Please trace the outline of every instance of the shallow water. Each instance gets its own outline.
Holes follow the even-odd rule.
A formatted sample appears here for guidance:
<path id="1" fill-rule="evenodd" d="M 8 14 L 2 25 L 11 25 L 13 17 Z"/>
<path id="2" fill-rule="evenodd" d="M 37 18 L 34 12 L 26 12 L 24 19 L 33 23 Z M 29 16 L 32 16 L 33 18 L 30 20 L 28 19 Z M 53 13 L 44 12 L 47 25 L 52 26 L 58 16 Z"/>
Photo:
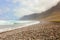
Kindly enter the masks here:
<path id="1" fill-rule="evenodd" d="M 25 27 L 36 24 L 41 23 L 38 21 L 0 21 L 0 32 L 8 31 L 11 30 L 20 28 Z"/>

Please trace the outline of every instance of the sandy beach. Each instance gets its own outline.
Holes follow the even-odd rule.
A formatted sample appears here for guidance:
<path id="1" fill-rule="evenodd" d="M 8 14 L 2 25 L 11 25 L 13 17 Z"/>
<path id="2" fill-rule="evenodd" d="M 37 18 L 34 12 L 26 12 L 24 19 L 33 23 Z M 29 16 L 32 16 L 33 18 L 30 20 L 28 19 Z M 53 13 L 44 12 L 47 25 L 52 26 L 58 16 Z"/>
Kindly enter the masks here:
<path id="1" fill-rule="evenodd" d="M 38 16 L 36 20 L 38 20 L 41 21 L 41 23 L 29 26 L 31 26 L 23 27 L 23 28 L 18 28 L 19 29 L 11 30 L 12 31 L 2 32 L 2 33 L 0 33 L 0 40 L 60 40 L 60 22 L 48 22 L 52 20 L 58 21 L 57 20 L 60 20 L 60 3 L 56 7 L 54 7 L 51 10 L 54 10 L 51 12 L 51 15 L 47 17 L 43 17 L 41 20 L 39 18 Z M 34 19 L 35 20 L 35 19 Z M 41 21 L 42 20 L 42 21 Z"/>
<path id="2" fill-rule="evenodd" d="M 41 23 L 34 25 L 33 25 L 19 29 L 13 30 L 6 32 L 0 33 L 0 40 L 60 40 L 60 23 L 48 22 L 41 22 Z"/>

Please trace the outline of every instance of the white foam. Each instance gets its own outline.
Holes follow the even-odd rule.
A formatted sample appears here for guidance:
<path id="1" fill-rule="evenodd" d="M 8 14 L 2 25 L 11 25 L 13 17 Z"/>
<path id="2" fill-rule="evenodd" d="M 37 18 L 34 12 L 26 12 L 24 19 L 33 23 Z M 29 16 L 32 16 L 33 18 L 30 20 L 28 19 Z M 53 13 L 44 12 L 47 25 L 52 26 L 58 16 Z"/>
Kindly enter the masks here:
<path id="1" fill-rule="evenodd" d="M 28 26 L 40 23 L 39 21 L 32 21 L 28 22 L 27 20 L 28 23 L 25 22 L 25 24 L 16 26 L 15 28 L 14 26 L 12 27 L 4 28 L 0 29 L 0 32 L 3 32 L 12 30 L 24 27 L 28 27 Z M 15 23 L 15 25 L 16 25 L 16 24 Z"/>

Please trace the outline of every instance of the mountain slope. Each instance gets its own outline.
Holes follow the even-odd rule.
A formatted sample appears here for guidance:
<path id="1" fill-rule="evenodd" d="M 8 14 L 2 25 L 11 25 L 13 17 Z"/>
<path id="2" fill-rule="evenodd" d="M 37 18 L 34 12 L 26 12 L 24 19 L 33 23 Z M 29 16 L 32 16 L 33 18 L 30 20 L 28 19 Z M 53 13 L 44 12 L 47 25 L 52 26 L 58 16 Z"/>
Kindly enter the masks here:
<path id="1" fill-rule="evenodd" d="M 51 20 L 54 19 L 54 21 L 56 16 L 57 16 L 57 19 L 59 19 L 60 20 L 60 18 L 58 18 L 60 16 L 60 3 L 58 3 L 56 6 L 44 12 L 43 13 L 37 14 L 37 13 L 31 15 L 27 15 L 23 17 L 20 20 L 45 20 L 46 19 L 46 20 Z M 55 15 L 57 15 L 55 16 Z M 58 15 L 59 15 L 59 16 Z M 54 16 L 54 17 L 53 17 Z"/>

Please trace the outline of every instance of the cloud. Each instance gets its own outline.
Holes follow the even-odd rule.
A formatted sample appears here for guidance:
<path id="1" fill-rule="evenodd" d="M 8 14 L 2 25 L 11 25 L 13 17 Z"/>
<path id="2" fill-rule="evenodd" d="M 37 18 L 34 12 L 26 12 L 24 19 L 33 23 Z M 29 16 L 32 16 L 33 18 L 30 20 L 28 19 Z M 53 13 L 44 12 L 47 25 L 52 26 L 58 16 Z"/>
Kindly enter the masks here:
<path id="1" fill-rule="evenodd" d="M 19 2 L 19 0 L 12 0 L 13 3 Z"/>
<path id="2" fill-rule="evenodd" d="M 13 10 L 15 10 L 14 13 L 16 16 L 20 16 L 29 15 L 35 13 L 40 13 L 45 11 L 56 5 L 60 0 L 13 0 L 14 3 L 19 2 L 21 7 L 19 7 L 15 9 Z M 22 4 L 22 5 L 21 6 L 21 4 Z"/>
<path id="3" fill-rule="evenodd" d="M 32 13 L 32 11 L 30 11 L 24 8 L 20 8 L 12 10 L 14 11 L 15 16 L 18 15 L 16 16 L 21 17 L 25 15 L 25 14 L 28 15 Z"/>
<path id="4" fill-rule="evenodd" d="M 6 7 L 3 9 L 3 13 L 6 13 L 10 11 L 10 8 L 8 7 Z"/>
<path id="5" fill-rule="evenodd" d="M 3 11 L 2 10 L 1 8 L 0 10 L 0 15 L 1 15 Z"/>
<path id="6" fill-rule="evenodd" d="M 10 11 L 10 8 L 6 7 L 2 9 L 1 7 L 0 11 L 0 15 L 1 15 Z"/>
<path id="7" fill-rule="evenodd" d="M 10 0 L 6 0 L 6 2 L 10 2 Z"/>

